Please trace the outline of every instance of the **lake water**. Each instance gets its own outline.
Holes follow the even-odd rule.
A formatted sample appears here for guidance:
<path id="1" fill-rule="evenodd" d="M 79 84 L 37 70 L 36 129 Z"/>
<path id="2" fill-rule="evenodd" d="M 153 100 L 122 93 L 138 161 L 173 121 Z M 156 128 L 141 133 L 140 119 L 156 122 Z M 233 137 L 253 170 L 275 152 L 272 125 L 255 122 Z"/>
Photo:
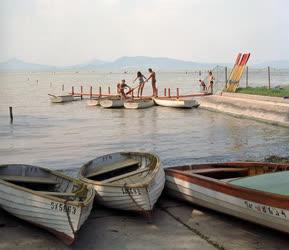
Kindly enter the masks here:
<path id="1" fill-rule="evenodd" d="M 262 160 L 266 155 L 277 154 L 283 156 L 288 155 L 289 149 L 289 129 L 271 125 L 251 120 L 241 119 L 219 113 L 212 112 L 200 109 L 180 110 L 161 107 L 155 107 L 143 110 L 109 109 L 103 109 L 99 107 L 88 107 L 84 100 L 63 104 L 51 104 L 47 94 L 59 92 L 63 83 L 66 91 L 70 91 L 71 87 L 83 85 L 87 92 L 91 84 L 96 90 L 101 82 L 104 90 L 110 85 L 113 91 L 118 80 L 124 78 L 130 83 L 135 76 L 130 74 L 104 73 L 57 73 L 38 73 L 0 74 L 0 164 L 17 163 L 33 164 L 56 169 L 75 169 L 96 156 L 117 151 L 150 151 L 158 153 L 164 166 L 197 162 L 227 161 L 234 160 Z M 198 90 L 198 86 L 189 74 L 182 73 L 158 73 L 158 87 L 180 88 L 183 93 L 187 93 Z M 8 106 L 13 106 L 14 118 L 14 123 L 10 125 Z M 147 94 L 151 91 L 148 84 L 146 88 Z"/>

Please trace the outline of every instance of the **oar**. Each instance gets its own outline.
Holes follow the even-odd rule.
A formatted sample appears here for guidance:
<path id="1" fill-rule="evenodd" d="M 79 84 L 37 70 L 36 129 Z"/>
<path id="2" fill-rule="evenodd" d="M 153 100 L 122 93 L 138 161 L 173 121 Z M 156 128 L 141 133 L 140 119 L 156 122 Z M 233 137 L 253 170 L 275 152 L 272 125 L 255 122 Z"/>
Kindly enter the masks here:
<path id="1" fill-rule="evenodd" d="M 237 82 L 234 85 L 233 91 L 234 93 L 239 85 L 239 82 L 241 78 L 244 71 L 246 65 L 249 59 L 250 55 L 250 53 L 246 54 L 246 56 L 243 62 L 242 63 L 241 67 L 235 80 Z"/>
<path id="2" fill-rule="evenodd" d="M 231 84 L 230 85 L 229 92 L 232 92 L 234 88 L 234 85 L 236 80 L 236 76 L 237 76 L 241 66 L 246 56 L 246 54 L 243 54 L 237 65 L 235 70 L 230 80 Z"/>
<path id="3" fill-rule="evenodd" d="M 127 96 L 129 94 L 136 89 L 139 88 L 140 85 L 138 85 L 135 87 L 130 89 L 126 94 Z"/>
<path id="4" fill-rule="evenodd" d="M 234 73 L 236 70 L 238 64 L 242 55 L 242 53 L 238 53 L 237 57 L 235 61 L 235 63 L 230 73 L 230 75 L 227 81 L 227 90 L 231 89 L 230 88 L 231 83 L 230 82 Z"/>

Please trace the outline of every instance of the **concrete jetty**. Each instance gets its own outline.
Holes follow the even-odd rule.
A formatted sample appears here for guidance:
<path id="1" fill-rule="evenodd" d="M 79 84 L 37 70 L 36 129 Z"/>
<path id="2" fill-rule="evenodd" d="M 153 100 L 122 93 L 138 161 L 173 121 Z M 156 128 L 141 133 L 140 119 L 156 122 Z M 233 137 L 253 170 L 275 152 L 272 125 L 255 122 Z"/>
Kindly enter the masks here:
<path id="1" fill-rule="evenodd" d="M 215 249 L 288 249 L 289 243 L 288 235 L 222 214 L 203 208 L 169 198 L 164 196 L 157 204 L 151 219 L 147 219 L 141 215 L 98 207 L 93 210 L 89 218 L 80 231 L 76 243 L 70 247 L 65 246 L 62 242 L 58 240 L 51 234 L 44 230 L 11 216 L 2 210 L 0 212 L 0 249 L 71 249 L 167 249 L 200 249 L 204 250 Z"/>
<path id="2" fill-rule="evenodd" d="M 219 95 L 205 96 L 198 99 L 201 108 L 207 109 L 209 110 L 222 112 L 236 116 L 240 117 L 244 117 L 258 120 L 272 124 L 284 126 L 289 127 L 289 100 L 278 97 L 274 97 L 254 95 L 224 92 Z"/>

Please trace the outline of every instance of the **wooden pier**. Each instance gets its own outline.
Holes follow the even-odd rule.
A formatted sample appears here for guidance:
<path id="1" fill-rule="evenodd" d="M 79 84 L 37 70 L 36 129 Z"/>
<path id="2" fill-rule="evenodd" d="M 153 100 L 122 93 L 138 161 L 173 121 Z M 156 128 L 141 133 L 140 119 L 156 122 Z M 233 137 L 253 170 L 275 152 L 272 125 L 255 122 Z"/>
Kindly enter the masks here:
<path id="1" fill-rule="evenodd" d="M 93 99 L 95 98 L 119 96 L 119 94 L 117 94 L 117 89 L 114 94 L 111 92 L 111 88 L 109 85 L 107 88 L 105 92 L 104 92 L 102 86 L 98 87 L 98 91 L 97 92 L 93 92 L 93 87 L 91 86 L 89 87 L 89 91 L 85 93 L 83 86 L 80 86 L 80 90 L 78 92 L 76 91 L 74 86 L 72 86 L 71 91 L 69 94 L 73 95 L 74 97 L 78 97 L 82 99 L 85 98 Z M 163 95 L 156 95 L 160 98 L 184 98 L 211 95 L 210 93 L 201 93 L 203 92 L 197 93 L 192 93 L 184 95 L 181 95 L 180 92 L 179 88 L 176 88 L 175 94 L 172 94 L 171 88 L 164 88 L 163 91 Z M 132 90 L 130 94 L 128 96 L 134 97 L 134 90 Z M 153 96 L 143 96 L 143 98 L 150 98 Z M 157 88 L 157 92 L 158 94 L 158 90 Z"/>

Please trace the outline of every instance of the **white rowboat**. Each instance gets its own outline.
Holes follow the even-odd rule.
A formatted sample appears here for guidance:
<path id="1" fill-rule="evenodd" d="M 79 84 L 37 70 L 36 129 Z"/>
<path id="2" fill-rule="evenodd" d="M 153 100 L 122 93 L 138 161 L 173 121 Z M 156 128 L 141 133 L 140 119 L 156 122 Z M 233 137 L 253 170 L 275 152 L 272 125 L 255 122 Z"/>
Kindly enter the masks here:
<path id="1" fill-rule="evenodd" d="M 154 106 L 154 101 L 151 99 L 135 99 L 131 100 L 126 100 L 124 103 L 124 107 L 128 109 L 141 109 L 148 108 Z"/>
<path id="2" fill-rule="evenodd" d="M 122 108 L 124 105 L 124 100 L 120 97 L 111 97 L 107 98 L 104 98 L 100 100 L 100 103 L 101 107 L 106 108 Z"/>
<path id="3" fill-rule="evenodd" d="M 87 106 L 96 106 L 100 105 L 99 100 L 100 99 L 92 99 L 94 100 L 89 100 L 86 102 Z"/>
<path id="4" fill-rule="evenodd" d="M 161 106 L 177 108 L 189 108 L 198 107 L 199 105 L 196 100 L 192 99 L 173 98 L 165 98 L 161 97 L 163 98 L 153 98 L 154 102 L 158 105 Z"/>
<path id="5" fill-rule="evenodd" d="M 227 163 L 217 163 L 194 165 L 175 167 L 165 169 L 166 175 L 166 190 L 168 194 L 177 198 L 205 207 L 268 227 L 284 232 L 289 233 L 289 164 L 258 163 L 252 162 L 231 162 Z"/>
<path id="6" fill-rule="evenodd" d="M 57 103 L 70 102 L 74 100 L 74 97 L 73 96 L 68 94 L 66 95 L 61 95 L 57 96 L 55 95 L 49 94 L 51 102 L 53 103 Z"/>
<path id="7" fill-rule="evenodd" d="M 165 181 L 164 171 L 160 164 L 159 158 L 155 154 L 145 153 L 130 152 L 126 153 L 115 153 L 102 156 L 91 161 L 82 166 L 80 172 L 80 180 L 88 184 L 92 184 L 96 191 L 95 199 L 98 203 L 111 208 L 134 211 L 148 213 L 152 211 L 154 206 L 162 192 Z"/>
<path id="8" fill-rule="evenodd" d="M 46 229 L 68 244 L 72 244 L 75 239 L 75 235 L 90 214 L 92 207 L 95 193 L 93 189 L 88 187 L 79 181 L 61 174 L 57 172 L 34 166 L 18 164 L 11 164 L 7 165 L 0 165 L 0 206 L 8 212 L 17 217 Z"/>

